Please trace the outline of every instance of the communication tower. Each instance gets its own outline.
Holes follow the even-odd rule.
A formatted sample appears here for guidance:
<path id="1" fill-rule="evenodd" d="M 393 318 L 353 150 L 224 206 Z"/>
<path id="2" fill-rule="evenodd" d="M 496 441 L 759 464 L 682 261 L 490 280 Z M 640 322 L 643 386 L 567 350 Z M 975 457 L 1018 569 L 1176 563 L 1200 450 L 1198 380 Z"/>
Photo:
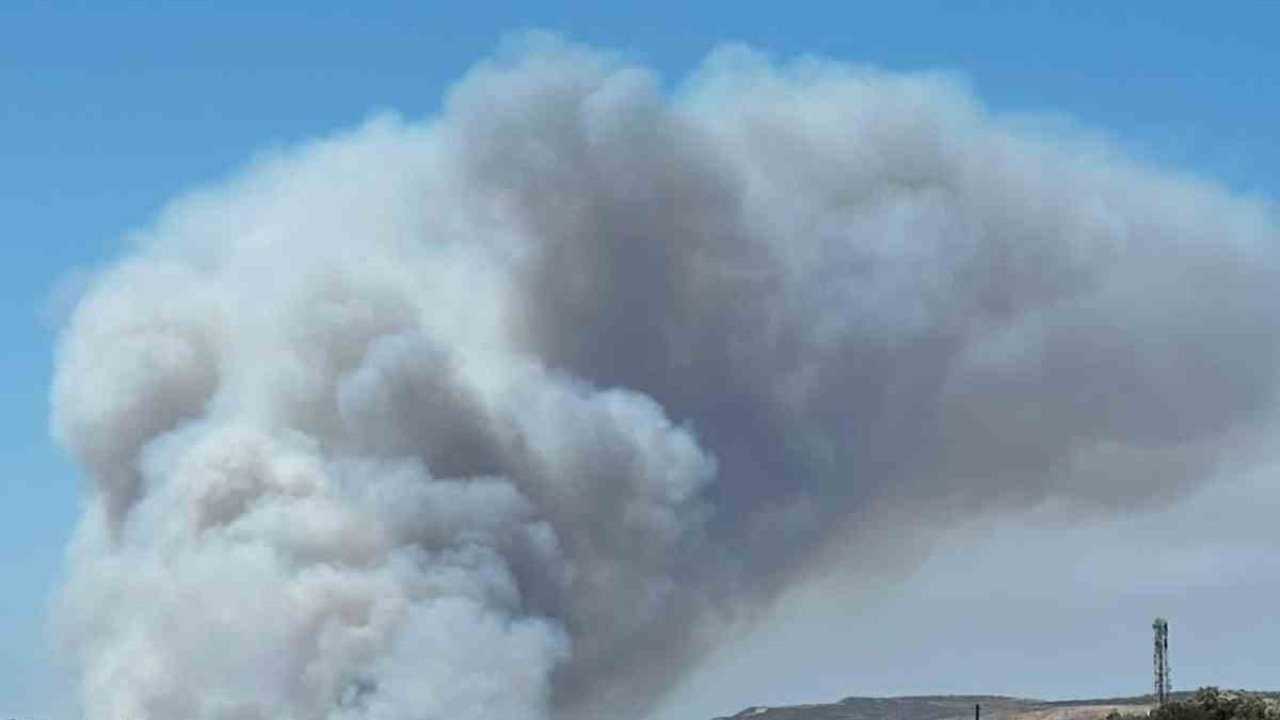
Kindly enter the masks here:
<path id="1" fill-rule="evenodd" d="M 1154 638 L 1154 652 L 1153 656 L 1154 672 L 1154 698 L 1157 705 L 1162 706 L 1168 701 L 1171 690 L 1170 672 L 1168 650 L 1168 622 L 1162 618 L 1156 618 L 1153 624 Z"/>

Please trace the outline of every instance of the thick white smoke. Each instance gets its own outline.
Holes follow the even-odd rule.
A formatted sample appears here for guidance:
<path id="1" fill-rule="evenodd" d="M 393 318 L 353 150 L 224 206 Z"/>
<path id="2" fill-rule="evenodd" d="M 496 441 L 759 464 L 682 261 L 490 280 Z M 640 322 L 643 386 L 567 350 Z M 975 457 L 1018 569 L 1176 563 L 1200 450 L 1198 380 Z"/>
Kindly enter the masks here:
<path id="1" fill-rule="evenodd" d="M 233 182 L 180 199 L 140 238 L 136 252 L 102 274 L 79 305 L 58 350 L 54 428 L 92 481 L 58 614 L 82 668 L 84 713 L 96 720 L 259 719 L 475 720 L 636 716 L 733 620 L 882 513 L 924 518 L 1061 500 L 1091 507 L 1139 506 L 1210 476 L 1227 451 L 1245 452 L 1271 423 L 1280 337 L 1276 224 L 1268 208 L 1195 181 L 1143 169 L 1085 141 L 1036 139 L 987 114 L 962 87 L 941 76 L 887 74 L 809 60 L 778 68 L 742 48 L 718 51 L 676 93 L 664 93 L 648 71 L 579 47 L 540 42 L 478 67 L 452 89 L 440 117 L 416 123 L 381 117 L 356 130 L 260 161 Z"/>

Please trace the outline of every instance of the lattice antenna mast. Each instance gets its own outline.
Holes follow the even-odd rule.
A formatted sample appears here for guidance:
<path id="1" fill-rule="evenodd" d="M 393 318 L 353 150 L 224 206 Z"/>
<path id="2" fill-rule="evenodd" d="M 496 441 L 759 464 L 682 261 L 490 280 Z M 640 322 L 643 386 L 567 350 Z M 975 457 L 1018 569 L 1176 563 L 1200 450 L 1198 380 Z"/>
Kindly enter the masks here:
<path id="1" fill-rule="evenodd" d="M 1154 638 L 1154 651 L 1153 655 L 1154 673 L 1154 696 L 1157 706 L 1163 706 L 1169 699 L 1171 687 L 1168 647 L 1168 622 L 1162 618 L 1156 618 L 1153 624 Z"/>

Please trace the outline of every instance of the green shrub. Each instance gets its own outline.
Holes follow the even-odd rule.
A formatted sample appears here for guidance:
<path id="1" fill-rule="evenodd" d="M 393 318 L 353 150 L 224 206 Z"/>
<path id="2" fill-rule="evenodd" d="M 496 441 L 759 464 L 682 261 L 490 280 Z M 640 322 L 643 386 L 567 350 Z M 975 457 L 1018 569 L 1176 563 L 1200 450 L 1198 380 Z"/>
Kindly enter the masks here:
<path id="1" fill-rule="evenodd" d="M 1259 695 L 1241 692 L 1225 691 L 1213 686 L 1201 688 L 1189 699 L 1170 702 L 1152 710 L 1149 716 L 1150 720 L 1280 720 L 1280 704 Z M 1122 720 L 1108 717 L 1108 720 Z"/>

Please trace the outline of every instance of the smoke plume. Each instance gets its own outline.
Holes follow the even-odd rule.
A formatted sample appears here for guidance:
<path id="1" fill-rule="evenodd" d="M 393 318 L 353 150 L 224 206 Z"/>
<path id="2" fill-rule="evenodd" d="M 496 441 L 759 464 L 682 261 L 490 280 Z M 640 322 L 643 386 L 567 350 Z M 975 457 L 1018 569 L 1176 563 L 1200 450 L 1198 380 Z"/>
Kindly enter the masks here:
<path id="1" fill-rule="evenodd" d="M 1270 433 L 1279 346 L 1277 224 L 1270 208 L 1200 181 L 1131 163 L 1100 142 L 1035 134 L 984 110 L 962 85 L 942 75 L 886 73 L 808 59 L 779 67 L 743 48 L 720 49 L 676 89 L 663 89 L 652 73 L 603 52 L 534 40 L 477 66 L 450 91 L 437 117 L 417 122 L 381 116 L 356 129 L 260 159 L 236 179 L 177 200 L 136 241 L 136 249 L 97 277 L 68 324 L 58 351 L 53 426 L 90 481 L 57 616 L 80 667 L 85 715 L 100 720 L 526 720 L 636 717 L 732 625 L 822 558 L 892 551 L 892 536 L 860 544 L 861 529 L 891 513 L 901 538 L 942 517 L 1061 501 L 1087 509 L 1141 508 L 1201 482 Z"/>

